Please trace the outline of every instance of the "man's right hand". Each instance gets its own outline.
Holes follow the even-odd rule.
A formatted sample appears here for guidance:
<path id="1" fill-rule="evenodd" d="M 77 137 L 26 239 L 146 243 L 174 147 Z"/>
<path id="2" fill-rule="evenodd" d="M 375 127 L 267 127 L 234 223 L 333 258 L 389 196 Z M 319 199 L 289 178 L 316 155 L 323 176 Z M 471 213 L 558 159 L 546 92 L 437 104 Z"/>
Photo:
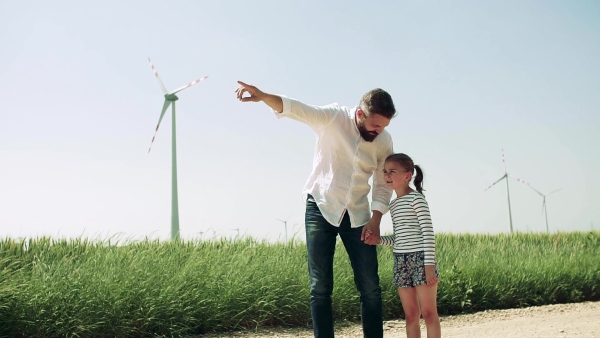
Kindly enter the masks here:
<path id="1" fill-rule="evenodd" d="M 263 92 L 254 86 L 245 83 L 241 81 L 237 81 L 240 87 L 236 89 L 236 93 L 237 99 L 243 102 L 258 102 L 262 100 L 264 96 Z M 243 97 L 245 93 L 248 93 L 250 96 Z"/>
<path id="2" fill-rule="evenodd" d="M 245 83 L 241 81 L 237 81 L 240 87 L 236 89 L 236 93 L 237 99 L 243 102 L 257 102 L 262 101 L 275 111 L 281 113 L 283 110 L 283 102 L 281 97 L 276 95 L 270 94 L 263 92 L 254 86 Z M 246 92 L 251 96 L 243 96 Z"/>

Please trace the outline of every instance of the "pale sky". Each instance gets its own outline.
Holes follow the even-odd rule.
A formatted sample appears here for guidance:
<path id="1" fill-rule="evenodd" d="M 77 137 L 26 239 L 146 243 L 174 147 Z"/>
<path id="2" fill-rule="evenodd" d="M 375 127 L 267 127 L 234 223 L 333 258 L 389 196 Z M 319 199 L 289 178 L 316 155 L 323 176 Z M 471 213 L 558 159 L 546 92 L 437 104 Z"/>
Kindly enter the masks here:
<path id="1" fill-rule="evenodd" d="M 600 2 L 594 1 L 294 1 L 99 1 L 0 1 L 0 101 L 0 237 L 74 237 L 169 238 L 171 186 L 171 116 L 166 114 L 151 153 L 146 153 L 164 101 L 146 58 L 151 57 L 166 87 L 171 90 L 207 74 L 209 79 L 178 94 L 177 123 L 180 230 L 184 239 L 247 235 L 262 239 L 284 239 L 283 220 L 288 219 L 288 232 L 304 239 L 302 188 L 310 172 L 315 138 L 310 127 L 288 119 L 278 119 L 263 103 L 240 103 L 235 99 L 236 79 L 255 85 L 264 91 L 286 95 L 311 104 L 323 105 L 335 102 L 353 108 L 366 91 L 380 86 L 392 95 L 399 115 L 387 127 L 393 138 L 395 151 L 409 154 L 425 170 L 425 188 L 436 232 L 469 233 L 497 233 L 509 230 L 506 184 L 502 181 L 487 192 L 483 190 L 503 175 L 502 152 L 504 148 L 509 173 L 530 183 L 543 194 L 562 189 L 546 198 L 550 231 L 600 230 L 600 94 Z M 526 186 L 510 180 L 513 223 L 516 231 L 546 231 L 541 197 Z M 392 231 L 389 213 L 382 222 L 382 232 Z"/>

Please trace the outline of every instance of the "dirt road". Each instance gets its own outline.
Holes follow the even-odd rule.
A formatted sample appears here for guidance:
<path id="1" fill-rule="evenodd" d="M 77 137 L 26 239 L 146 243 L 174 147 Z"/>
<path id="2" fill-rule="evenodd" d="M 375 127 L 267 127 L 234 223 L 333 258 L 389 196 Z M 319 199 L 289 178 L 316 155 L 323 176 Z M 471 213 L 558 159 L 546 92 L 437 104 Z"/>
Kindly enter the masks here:
<path id="1" fill-rule="evenodd" d="M 467 337 L 525 337 L 529 338 L 568 337 L 593 337 L 600 338 L 600 302 L 580 303 L 553 305 L 516 309 L 487 311 L 468 315 L 447 316 L 441 318 L 442 336 L 450 338 Z M 215 335 L 204 335 L 200 337 L 241 337 L 246 338 L 269 337 L 277 337 L 288 338 L 293 337 L 308 338 L 313 337 L 312 330 L 290 329 L 272 329 L 257 331 Z M 385 337 L 405 337 L 404 324 L 403 320 L 384 322 Z M 336 329 L 336 337 L 345 338 L 363 337 L 360 325 L 343 326 Z M 422 337 L 426 337 L 426 332 L 423 325 Z"/>

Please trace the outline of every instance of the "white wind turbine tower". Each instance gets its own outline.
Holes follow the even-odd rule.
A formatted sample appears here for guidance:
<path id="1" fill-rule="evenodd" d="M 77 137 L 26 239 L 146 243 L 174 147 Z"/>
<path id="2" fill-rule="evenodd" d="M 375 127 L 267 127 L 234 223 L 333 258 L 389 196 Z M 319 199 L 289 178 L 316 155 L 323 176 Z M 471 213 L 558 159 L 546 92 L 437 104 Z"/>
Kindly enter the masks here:
<path id="1" fill-rule="evenodd" d="M 546 228 L 547 232 L 549 232 L 548 219 L 547 214 L 546 197 L 562 189 L 557 189 L 545 195 L 540 192 L 527 182 L 521 179 L 517 178 L 511 176 L 511 177 L 519 182 L 524 184 L 541 196 L 543 198 L 542 211 L 543 212 L 545 216 Z"/>
<path id="2" fill-rule="evenodd" d="M 502 159 L 504 167 L 504 175 L 491 185 L 484 190 L 484 192 L 491 188 L 493 186 L 501 181 L 501 180 L 506 179 L 507 192 L 508 200 L 508 207 L 510 226 L 510 231 L 512 234 L 513 230 L 513 226 L 511 208 L 510 200 L 509 185 L 508 180 L 509 176 L 506 170 L 504 151 L 502 149 Z"/>
<path id="3" fill-rule="evenodd" d="M 280 220 L 282 219 L 276 218 L 276 219 L 282 222 L 283 224 L 284 222 L 285 234 L 285 241 L 287 244 L 288 238 L 287 223 L 289 218 L 291 217 L 291 213 L 285 220 Z"/>
<path id="4" fill-rule="evenodd" d="M 171 239 L 176 240 L 180 238 L 179 225 L 178 198 L 177 179 L 177 167 L 176 144 L 176 114 L 175 101 L 179 100 L 175 94 L 207 78 L 208 76 L 195 80 L 171 92 L 167 91 L 150 59 L 148 59 L 153 72 L 156 77 L 163 92 L 165 99 L 159 120 L 148 152 L 149 153 L 156 136 L 158 129 L 167 109 L 172 105 L 172 188 L 171 211 Z"/>

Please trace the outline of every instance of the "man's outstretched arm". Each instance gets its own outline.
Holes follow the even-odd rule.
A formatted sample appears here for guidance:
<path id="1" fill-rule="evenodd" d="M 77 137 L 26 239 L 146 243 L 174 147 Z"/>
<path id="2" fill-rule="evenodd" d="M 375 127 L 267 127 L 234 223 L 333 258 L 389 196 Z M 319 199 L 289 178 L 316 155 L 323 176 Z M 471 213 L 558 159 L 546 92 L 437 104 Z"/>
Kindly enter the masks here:
<path id="1" fill-rule="evenodd" d="M 257 102 L 262 101 L 275 111 L 279 113 L 283 112 L 283 102 L 281 97 L 276 95 L 263 92 L 254 86 L 245 83 L 241 81 L 237 81 L 240 86 L 236 91 L 237 99 L 243 102 Z M 250 96 L 243 97 L 245 93 L 248 93 Z"/>

